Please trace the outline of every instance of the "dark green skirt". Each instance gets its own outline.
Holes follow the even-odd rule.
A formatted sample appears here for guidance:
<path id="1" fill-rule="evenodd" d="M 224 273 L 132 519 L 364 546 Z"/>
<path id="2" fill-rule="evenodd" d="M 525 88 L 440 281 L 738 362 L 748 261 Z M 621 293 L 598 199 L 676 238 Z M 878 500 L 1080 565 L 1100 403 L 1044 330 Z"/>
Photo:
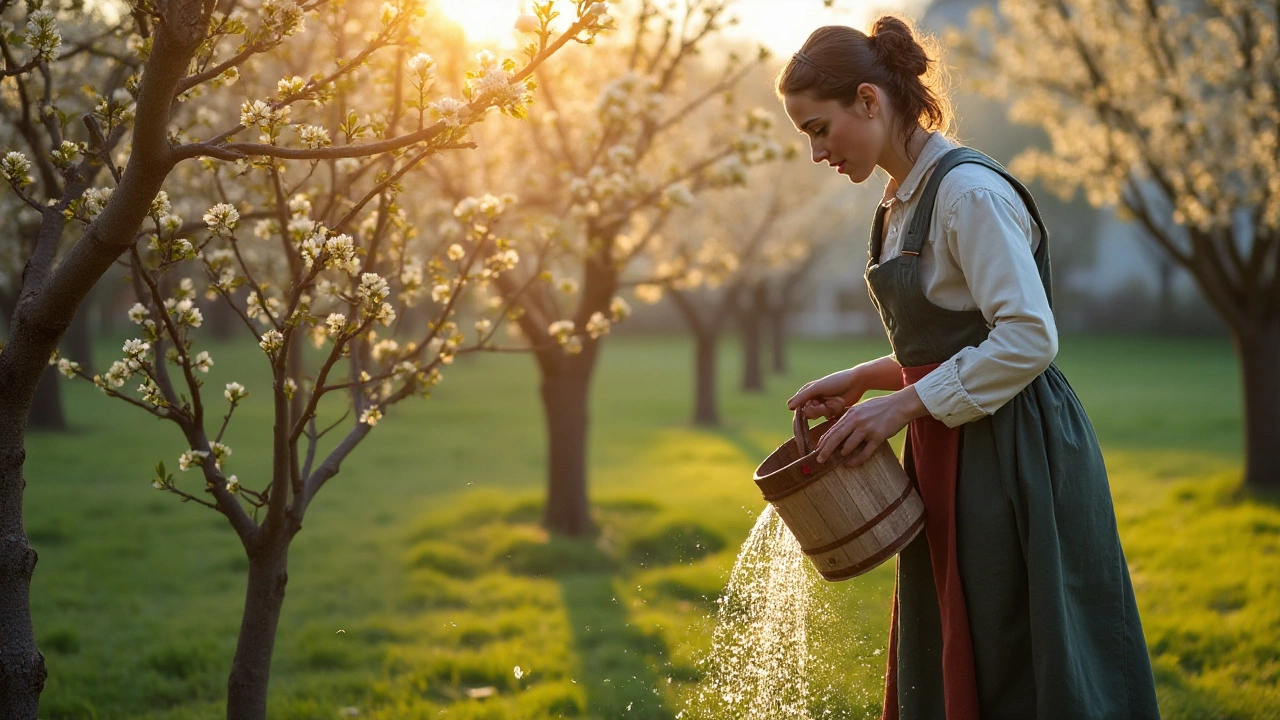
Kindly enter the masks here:
<path id="1" fill-rule="evenodd" d="M 982 720 L 1147 720 L 1159 718 L 1151 667 L 1127 567 L 1119 539 L 1106 471 L 1093 428 L 1063 374 L 1053 365 L 995 414 L 962 426 L 956 494 L 957 552 L 973 645 Z M 940 622 L 927 541 L 923 533 L 901 553 L 898 564 L 898 701 L 901 720 L 944 720 Z M 909 475 L 914 473 L 910 450 L 903 453 Z"/>

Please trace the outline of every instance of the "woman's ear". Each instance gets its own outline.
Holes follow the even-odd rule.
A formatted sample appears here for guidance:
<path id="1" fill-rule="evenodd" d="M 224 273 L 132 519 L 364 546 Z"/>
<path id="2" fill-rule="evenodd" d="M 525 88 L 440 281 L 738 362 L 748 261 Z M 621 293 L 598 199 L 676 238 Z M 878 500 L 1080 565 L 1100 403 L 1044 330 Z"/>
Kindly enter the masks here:
<path id="1" fill-rule="evenodd" d="M 856 94 L 855 108 L 858 114 L 862 115 L 869 119 L 873 118 L 881 112 L 879 91 L 875 86 L 869 83 L 861 83 L 857 89 Z"/>

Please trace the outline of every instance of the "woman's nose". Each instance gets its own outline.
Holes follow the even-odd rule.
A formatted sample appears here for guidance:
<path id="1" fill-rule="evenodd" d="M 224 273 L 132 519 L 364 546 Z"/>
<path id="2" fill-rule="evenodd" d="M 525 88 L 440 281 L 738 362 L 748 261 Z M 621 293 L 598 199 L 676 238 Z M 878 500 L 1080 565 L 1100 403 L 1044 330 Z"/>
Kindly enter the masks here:
<path id="1" fill-rule="evenodd" d="M 816 143 L 811 143 L 812 159 L 813 163 L 820 163 L 829 157 L 829 153 L 822 147 Z"/>

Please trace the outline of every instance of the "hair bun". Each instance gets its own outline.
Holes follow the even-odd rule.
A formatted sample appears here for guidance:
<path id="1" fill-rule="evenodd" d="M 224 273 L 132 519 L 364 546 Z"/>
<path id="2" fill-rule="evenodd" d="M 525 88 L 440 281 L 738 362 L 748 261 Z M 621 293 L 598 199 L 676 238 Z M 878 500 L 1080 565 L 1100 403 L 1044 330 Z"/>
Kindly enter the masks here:
<path id="1" fill-rule="evenodd" d="M 876 20 L 869 38 L 871 46 L 880 62 L 886 69 L 893 72 L 908 73 L 912 76 L 923 76 L 928 70 L 930 61 L 926 52 L 917 40 L 911 27 L 900 18 L 890 15 L 885 15 Z"/>

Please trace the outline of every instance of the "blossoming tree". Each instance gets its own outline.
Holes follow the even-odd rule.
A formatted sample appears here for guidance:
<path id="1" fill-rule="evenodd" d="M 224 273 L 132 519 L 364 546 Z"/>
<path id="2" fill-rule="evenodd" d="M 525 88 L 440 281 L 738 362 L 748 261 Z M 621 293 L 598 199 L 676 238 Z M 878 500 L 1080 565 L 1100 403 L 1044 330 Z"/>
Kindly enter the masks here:
<path id="1" fill-rule="evenodd" d="M 790 235 L 784 236 L 784 188 L 778 184 L 767 190 L 767 197 L 759 197 L 759 190 L 749 188 L 727 192 L 708 202 L 696 213 L 686 211 L 672 223 L 673 229 L 662 237 L 668 257 L 658 265 L 659 282 L 639 292 L 652 301 L 663 295 L 671 299 L 694 341 L 694 399 L 692 421 L 695 425 L 714 426 L 720 424 L 717 384 L 717 360 L 720 336 L 736 313 L 753 278 L 764 270 L 767 264 L 794 252 L 804 252 L 804 241 L 789 243 Z"/>
<path id="2" fill-rule="evenodd" d="M 154 487 L 225 515 L 249 558 L 247 603 L 228 684 L 228 718 L 264 718 L 271 654 L 285 591 L 288 548 L 313 498 L 396 402 L 429 393 L 454 355 L 486 348 L 507 307 L 498 306 L 464 332 L 453 317 L 459 298 L 469 287 L 495 282 L 520 260 L 512 241 L 497 231 L 510 199 L 485 195 L 463 199 L 453 209 L 462 233 L 449 240 L 415 231 L 415 213 L 397 203 L 404 179 L 425 160 L 447 150 L 474 147 L 465 135 L 493 109 L 523 118 L 535 68 L 570 41 L 591 42 L 606 16 L 602 3 L 568 2 L 571 18 L 555 21 L 554 2 L 536 2 L 523 64 L 482 54 L 455 98 L 438 94 L 435 61 L 416 47 L 429 31 L 416 0 L 382 3 L 264 0 L 248 12 L 216 13 L 214 0 L 162 0 L 132 4 L 112 24 L 104 17 L 30 2 L 25 12 L 0 5 L 26 27 L 0 36 L 6 75 L 43 96 L 18 94 L 32 121 L 25 152 L 12 150 L 0 158 L 0 174 L 40 222 L 0 365 L 0 716 L 33 719 L 46 672 L 32 635 L 28 593 L 36 558 L 21 527 L 25 414 L 47 361 L 69 376 L 86 378 L 120 401 L 178 426 L 185 440 L 175 475 L 163 461 L 155 468 Z M 88 288 L 121 258 L 128 264 L 139 301 L 128 314 L 140 329 L 108 370 L 92 377 L 53 350 Z M 214 300 L 246 299 L 232 305 L 270 365 L 271 387 L 253 388 L 234 381 L 207 393 L 202 378 L 216 359 L 197 345 L 204 318 L 197 300 L 201 292 Z M 274 411 L 271 466 L 231 473 L 224 431 L 249 393 L 268 397 Z M 423 326 L 397 328 L 411 339 L 403 344 L 376 334 L 429 292 L 435 297 Z M 90 89 L 86 106 L 61 89 L 75 83 L 89 58 L 109 80 Z M 31 195 L 32 172 L 62 174 L 61 195 L 44 202 Z M 303 353 L 307 339 L 319 346 L 318 361 L 308 368 Z M 322 404 L 348 411 L 324 428 Z M 324 34 L 330 42 L 298 43 L 302 33 Z M 332 447 L 319 444 L 328 432 L 345 433 Z M 308 67 L 307 76 L 278 71 L 283 65 Z M 75 238 L 55 263 L 62 235 Z"/>
<path id="3" fill-rule="evenodd" d="M 731 22 L 731 2 L 724 0 L 686 0 L 670 4 L 640 0 L 614 21 L 617 31 L 593 50 L 590 66 L 575 65 L 570 78 L 563 63 L 539 73 L 539 90 L 549 112 L 522 127 L 523 133 L 506 141 L 502 156 L 529 170 L 521 176 L 521 213 L 546 228 L 554 241 L 548 272 L 538 276 L 522 267 L 494 283 L 498 296 L 509 299 L 527 284 L 517 301 L 515 323 L 535 351 L 548 438 L 548 488 L 543 524 L 554 532 L 574 536 L 590 532 L 586 458 L 591 380 L 605 335 L 630 309 L 620 293 L 639 284 L 651 285 L 665 278 L 653 276 L 653 251 L 675 209 L 695 203 L 702 192 L 743 184 L 751 166 L 777 159 L 780 150 L 746 109 L 723 110 L 739 83 L 768 56 L 763 50 L 745 57 L 714 46 Z M 470 168 L 470 176 L 488 180 L 482 168 Z M 450 174 L 465 181 L 466 174 L 459 170 Z"/>
<path id="4" fill-rule="evenodd" d="M 1044 181 L 1068 196 L 1080 188 L 1094 206 L 1113 206 L 1135 219 L 1160 249 L 1189 272 L 1227 326 L 1235 342 L 1243 380 L 1247 486 L 1280 489 L 1280 257 L 1280 23 L 1280 10 L 1274 2 L 1247 0 L 1093 2 L 1084 0 L 1001 0 L 997 12 L 978 10 L 966 42 L 959 34 L 951 39 L 982 73 L 988 92 L 1012 97 L 1011 118 L 1043 127 L 1052 141 L 1052 150 L 1024 152 L 1012 163 L 1015 171 Z"/>

